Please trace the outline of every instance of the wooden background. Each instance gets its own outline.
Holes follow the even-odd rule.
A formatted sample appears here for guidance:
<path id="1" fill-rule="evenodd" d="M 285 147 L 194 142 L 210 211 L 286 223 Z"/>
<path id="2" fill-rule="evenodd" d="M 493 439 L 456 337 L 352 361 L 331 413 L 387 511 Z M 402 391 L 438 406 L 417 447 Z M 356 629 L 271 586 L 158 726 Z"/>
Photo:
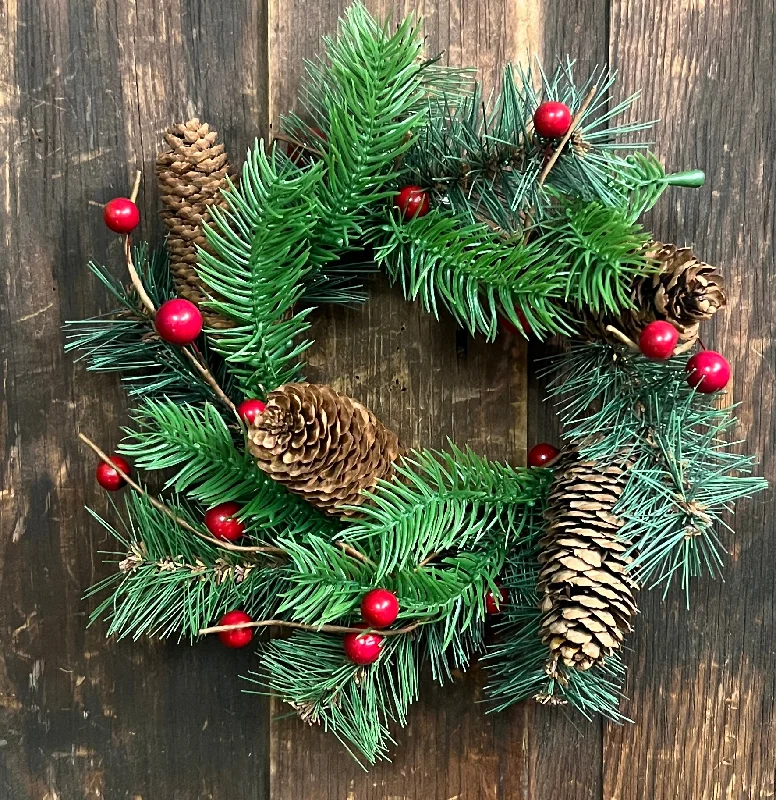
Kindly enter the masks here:
<path id="1" fill-rule="evenodd" d="M 237 674 L 251 668 L 251 653 L 225 651 L 212 641 L 193 648 L 153 642 L 105 642 L 100 625 L 87 630 L 83 590 L 106 572 L 97 552 L 109 543 L 82 510 L 83 503 L 105 504 L 93 481 L 93 460 L 75 441 L 81 429 L 110 449 L 118 439 L 125 406 L 117 382 L 76 369 L 62 351 L 61 323 L 108 308 L 106 298 L 85 269 L 90 256 L 121 267 L 120 242 L 103 228 L 99 205 L 126 189 L 137 166 L 145 173 L 143 235 L 159 240 L 152 164 L 166 124 L 197 113 L 223 133 L 234 160 L 292 104 L 304 58 L 317 52 L 319 35 L 332 31 L 345 0 L 0 0 L 0 344 L 2 375 L 0 506 L 0 794 L 1 800 L 236 800 L 466 800 L 481 798 L 513 800 L 772 798 L 776 765 L 776 623 L 774 607 L 773 493 L 741 505 L 725 583 L 699 582 L 690 614 L 678 593 L 645 598 L 630 660 L 626 710 L 637 723 L 619 727 L 528 704 L 487 718 L 476 705 L 482 678 L 474 673 L 445 690 L 428 686 L 392 763 L 363 774 L 332 739 L 291 719 L 275 719 L 283 709 L 241 694 Z M 698 243 L 699 252 L 727 272 L 731 303 L 708 336 L 734 363 L 733 399 L 742 401 L 740 437 L 762 454 L 763 472 L 774 481 L 774 170 L 776 102 L 773 88 L 775 14 L 771 0 L 422 0 L 418 3 L 374 0 L 373 12 L 423 13 L 430 49 L 444 49 L 453 64 L 477 64 L 489 82 L 506 59 L 572 54 L 584 69 L 602 62 L 620 70 L 620 94 L 643 88 L 639 117 L 661 118 L 656 147 L 671 169 L 701 167 L 709 177 L 703 190 L 669 192 L 649 222 L 665 240 Z M 554 423 L 522 346 L 506 340 L 487 347 L 431 320 L 379 283 L 366 310 L 319 316 L 313 370 L 369 404 L 409 442 L 440 445 L 448 434 L 491 456 L 522 461 L 527 443 L 554 438 Z"/>

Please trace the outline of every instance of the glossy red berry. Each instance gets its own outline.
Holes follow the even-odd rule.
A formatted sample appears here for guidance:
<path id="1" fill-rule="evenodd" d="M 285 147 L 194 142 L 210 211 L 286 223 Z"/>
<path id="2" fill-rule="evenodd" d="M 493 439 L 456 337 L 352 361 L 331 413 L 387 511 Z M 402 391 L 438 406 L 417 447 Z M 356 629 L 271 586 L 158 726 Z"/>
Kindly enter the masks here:
<path id="1" fill-rule="evenodd" d="M 345 654 L 349 660 L 358 665 L 367 665 L 375 662 L 379 657 L 383 642 L 383 637 L 375 633 L 361 633 L 353 632 L 345 635 L 343 641 L 343 646 Z M 358 625 L 357 628 L 365 628 L 365 625 Z"/>
<path id="2" fill-rule="evenodd" d="M 233 502 L 224 502 L 210 509 L 206 512 L 204 520 L 207 528 L 214 537 L 229 541 L 235 541 L 243 535 L 245 530 L 245 524 L 236 518 L 241 509 L 240 504 Z"/>
<path id="3" fill-rule="evenodd" d="M 499 597 L 495 596 L 492 590 L 488 590 L 485 596 L 485 605 L 487 614 L 494 615 L 501 613 L 505 604 L 508 602 L 508 593 L 506 589 L 499 587 Z"/>
<path id="4" fill-rule="evenodd" d="M 409 185 L 402 188 L 396 196 L 393 204 L 402 212 L 404 219 L 409 219 L 426 215 L 430 209 L 429 195 L 425 190 L 418 186 L 414 185 Z"/>
<path id="5" fill-rule="evenodd" d="M 547 101 L 540 104 L 534 113 L 533 120 L 535 129 L 538 135 L 545 138 L 561 138 L 567 133 L 571 125 L 572 115 L 568 106 L 563 103 L 554 101 Z"/>
<path id="6" fill-rule="evenodd" d="M 202 330 L 203 324 L 202 316 L 197 306 L 187 300 L 180 298 L 165 301 L 157 311 L 154 321 L 157 332 L 162 339 L 172 344 L 181 346 L 190 344 L 198 338 Z"/>
<path id="7" fill-rule="evenodd" d="M 247 399 L 240 404 L 237 409 L 239 415 L 248 425 L 255 425 L 258 419 L 263 413 L 266 407 L 265 403 L 257 399 Z"/>
<path id="8" fill-rule="evenodd" d="M 255 629 L 251 627 L 244 627 L 218 633 L 219 639 L 226 647 L 234 649 L 245 647 L 252 641 L 254 635 Z M 252 622 L 252 618 L 246 612 L 239 610 L 233 610 L 225 614 L 218 622 L 219 626 L 233 625 Z"/>
<path id="9" fill-rule="evenodd" d="M 103 211 L 103 215 L 105 223 L 110 230 L 116 233 L 123 234 L 129 234 L 137 227 L 140 221 L 140 214 L 137 205 L 131 200 L 127 198 L 119 197 L 108 202 L 105 206 Z"/>
<path id="10" fill-rule="evenodd" d="M 101 487 L 109 491 L 117 491 L 125 486 L 126 482 L 117 471 L 115 467 L 101 460 L 96 469 L 96 480 Z M 124 459 L 116 455 L 111 455 L 110 460 L 127 475 L 131 475 L 131 468 L 129 463 Z"/>
<path id="11" fill-rule="evenodd" d="M 642 354 L 646 357 L 653 360 L 665 360 L 672 356 L 679 338 L 679 331 L 668 322 L 657 320 L 648 324 L 642 331 L 639 338 L 639 347 Z"/>
<path id="12" fill-rule="evenodd" d="M 376 628 L 384 628 L 390 626 L 397 618 L 399 611 L 399 604 L 395 594 L 388 590 L 380 588 L 375 588 L 363 596 L 361 603 L 361 612 L 363 620 L 370 626 Z"/>
<path id="13" fill-rule="evenodd" d="M 559 455 L 559 450 L 549 443 L 539 443 L 530 449 L 528 453 L 527 460 L 529 467 L 543 467 Z"/>
<path id="14" fill-rule="evenodd" d="M 702 393 L 712 393 L 724 389 L 731 377 L 731 371 L 729 363 L 720 353 L 709 350 L 702 350 L 691 357 L 686 364 L 687 380 L 688 384 Z"/>

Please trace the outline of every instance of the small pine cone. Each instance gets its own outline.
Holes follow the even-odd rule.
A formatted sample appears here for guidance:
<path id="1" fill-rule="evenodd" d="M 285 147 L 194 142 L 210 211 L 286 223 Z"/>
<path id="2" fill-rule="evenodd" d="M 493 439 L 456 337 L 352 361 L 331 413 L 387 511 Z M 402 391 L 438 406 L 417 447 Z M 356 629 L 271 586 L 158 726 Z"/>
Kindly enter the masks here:
<path id="1" fill-rule="evenodd" d="M 698 335 L 699 323 L 710 318 L 726 304 L 724 280 L 714 267 L 698 260 L 690 248 L 678 248 L 674 245 L 654 242 L 647 255 L 660 265 L 659 271 L 634 280 L 631 295 L 634 308 L 626 311 L 621 316 L 588 314 L 582 336 L 589 339 L 603 339 L 615 345 L 619 341 L 605 328 L 611 324 L 636 342 L 647 323 L 657 320 L 666 320 L 676 327 L 683 342 L 694 342 Z"/>
<path id="2" fill-rule="evenodd" d="M 555 471 L 545 513 L 546 533 L 540 543 L 540 569 L 537 587 L 541 598 L 540 637 L 550 650 L 546 673 L 563 680 L 563 669 L 587 670 L 620 648 L 625 634 L 631 630 L 630 618 L 637 612 L 634 596 L 637 585 L 626 571 L 632 559 L 625 555 L 627 547 L 617 535 L 625 521 L 612 512 L 627 482 L 625 465 L 611 464 L 604 465 L 582 458 L 574 451 L 562 455 L 553 467 Z"/>
<path id="3" fill-rule="evenodd" d="M 187 122 L 173 125 L 163 136 L 169 147 L 157 157 L 156 170 L 163 209 L 161 215 L 168 229 L 167 245 L 170 257 L 170 265 L 178 294 L 199 306 L 207 299 L 207 293 L 196 271 L 198 246 L 208 249 L 202 225 L 210 220 L 209 209 L 212 205 L 224 205 L 222 194 L 226 188 L 230 169 L 223 143 L 216 144 L 217 133 L 195 118 Z M 203 310 L 203 317 L 207 326 L 218 328 L 232 327 L 231 321 L 211 311 Z"/>
<path id="4" fill-rule="evenodd" d="M 255 424 L 250 426 L 248 448 L 263 471 L 328 514 L 346 517 L 355 515 L 356 511 L 342 507 L 360 505 L 367 499 L 362 492 L 374 488 L 379 480 L 392 478 L 393 464 L 401 453 L 397 436 L 382 424 L 373 413 L 357 402 L 325 385 L 305 384 L 288 384 L 269 394 L 266 408 Z"/>

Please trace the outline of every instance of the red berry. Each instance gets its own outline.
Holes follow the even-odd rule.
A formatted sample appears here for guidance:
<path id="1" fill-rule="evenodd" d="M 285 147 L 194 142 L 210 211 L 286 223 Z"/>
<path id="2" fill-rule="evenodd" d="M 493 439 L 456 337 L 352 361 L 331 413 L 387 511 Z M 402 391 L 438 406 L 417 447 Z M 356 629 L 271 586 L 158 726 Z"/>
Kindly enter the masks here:
<path id="1" fill-rule="evenodd" d="M 245 525 L 236 518 L 241 509 L 240 505 L 234 502 L 225 502 L 210 509 L 206 512 L 204 520 L 208 530 L 217 538 L 229 541 L 237 540 L 244 534 Z"/>
<path id="2" fill-rule="evenodd" d="M 418 186 L 414 185 L 409 185 L 402 188 L 396 196 L 394 200 L 394 205 L 402 212 L 404 219 L 409 219 L 426 215 L 430 209 L 429 195 L 425 190 Z"/>
<path id="3" fill-rule="evenodd" d="M 254 635 L 255 629 L 251 627 L 244 627 L 218 633 L 219 639 L 226 647 L 234 649 L 245 647 L 250 643 Z M 219 621 L 217 625 L 222 626 L 233 625 L 251 622 L 253 621 L 250 615 L 240 610 L 234 610 L 226 613 Z"/>
<path id="4" fill-rule="evenodd" d="M 519 309 L 515 309 L 516 314 L 520 323 L 521 330 L 510 321 L 507 317 L 503 316 L 500 317 L 500 325 L 503 331 L 504 331 L 511 335 L 517 335 L 524 338 L 530 336 L 533 332 L 531 327 L 523 311 Z"/>
<path id="5" fill-rule="evenodd" d="M 531 448 L 527 457 L 528 466 L 533 467 L 543 467 L 559 455 L 559 450 L 549 443 L 540 443 Z"/>
<path id="6" fill-rule="evenodd" d="M 258 419 L 263 413 L 266 407 L 265 403 L 257 399 L 247 399 L 240 404 L 237 409 L 239 415 L 248 425 L 255 425 Z"/>
<path id="7" fill-rule="evenodd" d="M 728 362 L 720 353 L 709 350 L 702 350 L 691 357 L 686 364 L 687 380 L 688 384 L 702 393 L 712 393 L 724 389 L 731 377 L 731 370 Z"/>
<path id="8" fill-rule="evenodd" d="M 567 133 L 571 125 L 572 115 L 568 106 L 561 102 L 547 101 L 540 104 L 533 115 L 534 127 L 539 136 L 547 138 L 561 138 Z"/>
<path id="9" fill-rule="evenodd" d="M 179 345 L 188 345 L 195 341 L 201 333 L 203 325 L 202 315 L 197 307 L 189 301 L 181 298 L 175 298 L 167 301 L 161 305 L 156 314 L 154 322 L 157 332 L 162 339 L 172 344 Z"/>
<path id="10" fill-rule="evenodd" d="M 378 658 L 380 654 L 383 642 L 383 637 L 375 633 L 359 633 L 353 632 L 345 635 L 343 641 L 343 646 L 345 654 L 350 661 L 359 665 L 367 665 L 375 662 Z M 363 628 L 368 626 L 362 625 L 358 625 L 354 627 Z"/>
<path id="11" fill-rule="evenodd" d="M 137 206 L 131 199 L 120 197 L 112 200 L 107 203 L 104 208 L 103 215 L 105 223 L 109 229 L 116 233 L 123 234 L 129 234 L 136 228 L 140 221 L 140 214 Z"/>
<path id="12" fill-rule="evenodd" d="M 292 162 L 298 166 L 303 166 L 309 164 L 314 154 L 301 142 L 297 144 L 289 142 L 287 145 L 287 156 Z M 310 136 L 307 144 L 319 149 L 320 140 L 325 142 L 327 138 L 324 132 L 319 127 L 311 127 L 310 130 L 316 136 Z"/>
<path id="13" fill-rule="evenodd" d="M 492 590 L 488 590 L 485 596 L 485 602 L 486 612 L 490 615 L 495 615 L 501 613 L 503 607 L 508 601 L 508 593 L 505 588 L 499 587 L 499 595 L 498 600 L 493 594 Z"/>
<path id="14" fill-rule="evenodd" d="M 369 626 L 377 628 L 384 628 L 392 624 L 397 618 L 399 611 L 399 604 L 395 594 L 388 590 L 380 588 L 375 588 L 363 596 L 361 603 L 361 613 L 364 620 Z"/>
<path id="15" fill-rule="evenodd" d="M 96 469 L 96 480 L 101 487 L 109 491 L 117 491 L 125 486 L 126 482 L 117 471 L 115 467 L 101 460 Z M 131 468 L 129 463 L 124 459 L 116 455 L 111 455 L 110 460 L 127 475 L 131 475 Z"/>
<path id="16" fill-rule="evenodd" d="M 642 331 L 639 338 L 639 346 L 642 354 L 646 357 L 653 360 L 665 360 L 672 356 L 679 338 L 679 331 L 668 322 L 659 320 L 649 323 Z"/>

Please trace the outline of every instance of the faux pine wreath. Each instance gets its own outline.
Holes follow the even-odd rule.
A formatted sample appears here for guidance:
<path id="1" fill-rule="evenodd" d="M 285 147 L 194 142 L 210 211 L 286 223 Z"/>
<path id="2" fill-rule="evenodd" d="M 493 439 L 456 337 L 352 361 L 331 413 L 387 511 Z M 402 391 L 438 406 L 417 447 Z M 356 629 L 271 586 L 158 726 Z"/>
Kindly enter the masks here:
<path id="1" fill-rule="evenodd" d="M 95 264 L 91 267 L 118 303 L 114 313 L 68 324 L 69 349 L 80 349 L 89 369 L 120 373 L 135 407 L 118 455 L 107 455 L 82 435 L 100 458 L 97 479 L 108 490 L 131 487 L 115 510 L 116 523 L 95 515 L 119 542 L 117 571 L 90 591 L 102 598 L 92 617 L 108 619 L 108 634 L 190 639 L 215 631 L 228 647 L 251 645 L 257 628 L 291 628 L 289 635 L 260 641 L 250 682 L 283 698 L 308 722 L 322 724 L 367 763 L 388 755 L 392 727 L 404 724 L 425 663 L 441 683 L 479 656 L 488 667 L 490 708 L 498 710 L 530 697 L 623 721 L 618 695 L 623 680 L 622 645 L 636 612 L 636 590 L 719 573 L 723 548 L 717 531 L 733 501 L 764 488 L 764 480 L 750 476 L 753 460 L 728 441 L 736 420 L 717 393 L 730 379 L 725 358 L 697 346 L 699 325 L 726 304 L 721 275 L 684 248 L 659 243 L 637 223 L 668 186 L 700 186 L 702 172 L 668 174 L 646 147 L 621 142 L 647 125 L 616 123 L 635 98 L 612 102 L 613 75 L 599 70 L 578 85 L 569 62 L 537 74 L 507 65 L 500 88 L 486 101 L 468 74 L 424 57 L 416 24 L 380 25 L 357 3 L 346 13 L 322 60 L 309 63 L 299 114 L 284 119 L 279 141 L 255 143 L 236 178 L 213 131 L 196 120 L 171 127 L 156 165 L 168 234 L 164 250 L 130 246 L 130 234 L 140 219 L 133 199 L 115 199 L 104 209 L 107 225 L 125 236 L 129 287 Z M 375 265 L 431 314 L 450 314 L 473 335 L 567 336 L 574 340 L 548 366 L 565 431 L 562 452 L 546 444 L 531 450 L 528 469 L 494 462 L 451 443 L 448 452 L 410 451 L 366 407 L 328 386 L 305 384 L 303 358 L 312 307 L 324 303 L 362 303 L 364 263 Z M 163 472 L 163 489 L 156 495 L 133 473 Z M 484 638 L 489 615 L 496 635 Z"/>

